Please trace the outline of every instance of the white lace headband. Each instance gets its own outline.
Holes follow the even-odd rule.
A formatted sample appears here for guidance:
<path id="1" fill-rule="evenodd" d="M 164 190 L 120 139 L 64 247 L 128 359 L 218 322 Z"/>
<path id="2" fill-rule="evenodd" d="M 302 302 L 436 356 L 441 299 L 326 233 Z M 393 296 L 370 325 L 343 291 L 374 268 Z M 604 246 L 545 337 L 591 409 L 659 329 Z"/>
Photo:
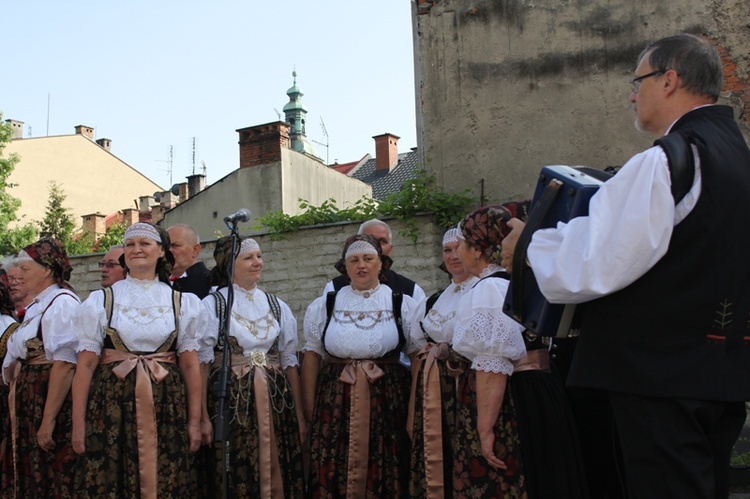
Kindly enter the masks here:
<path id="1" fill-rule="evenodd" d="M 238 257 L 243 254 L 253 251 L 260 250 L 259 244 L 255 240 L 251 238 L 247 238 L 242 241 L 238 255 Z"/>
<path id="2" fill-rule="evenodd" d="M 126 241 L 131 238 L 138 237 L 143 237 L 151 239 L 158 243 L 162 243 L 161 237 L 158 231 L 152 225 L 145 223 L 139 222 L 129 226 L 126 230 L 123 237 L 123 241 Z"/>
<path id="3" fill-rule="evenodd" d="M 344 259 L 348 259 L 351 255 L 358 254 L 373 254 L 377 255 L 378 253 L 377 249 L 371 244 L 365 241 L 361 240 L 357 240 L 352 243 L 347 249 Z"/>
<path id="4" fill-rule="evenodd" d="M 442 244 L 444 246 L 447 244 L 457 243 L 459 241 L 460 231 L 457 226 L 452 227 L 446 231 L 443 237 Z"/>

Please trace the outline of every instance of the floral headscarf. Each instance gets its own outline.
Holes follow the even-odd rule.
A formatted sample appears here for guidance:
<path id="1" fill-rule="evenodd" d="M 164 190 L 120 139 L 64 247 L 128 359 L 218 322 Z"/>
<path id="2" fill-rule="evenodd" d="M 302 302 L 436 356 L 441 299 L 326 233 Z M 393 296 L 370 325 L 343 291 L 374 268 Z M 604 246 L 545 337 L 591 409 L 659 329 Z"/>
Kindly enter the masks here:
<path id="1" fill-rule="evenodd" d="M 66 252 L 62 244 L 57 240 L 53 238 L 44 238 L 25 247 L 22 251 L 37 263 L 51 270 L 56 283 L 62 287 L 68 289 L 73 289 L 67 281 L 70 280 L 72 269 Z"/>
<path id="2" fill-rule="evenodd" d="M 232 236 L 224 236 L 216 241 L 213 254 L 216 264 L 210 271 L 210 281 L 213 286 L 222 287 L 227 287 L 229 284 L 228 268 L 231 257 Z M 235 250 L 235 258 L 239 255 L 239 251 L 241 247 L 241 239 Z"/>
<path id="3" fill-rule="evenodd" d="M 513 211 L 517 211 L 517 206 L 489 205 L 478 209 L 466 215 L 460 225 L 462 238 L 472 246 L 480 249 L 490 262 L 499 264 L 501 260 L 501 247 L 503 239 L 509 234 L 511 230 L 507 223 L 514 215 Z"/>
<path id="4" fill-rule="evenodd" d="M 0 279 L 0 314 L 10 316 L 15 318 L 15 306 L 10 296 L 10 292 L 9 285 L 7 282 L 7 275 L 4 269 L 0 269 L 0 277 L 3 277 L 5 279 Z"/>
<path id="5" fill-rule="evenodd" d="M 381 272 L 381 281 L 383 281 L 383 272 L 389 269 L 392 263 L 390 257 L 382 255 L 381 247 L 380 244 L 376 238 L 370 235 L 364 234 L 359 234 L 348 237 L 345 242 L 342 254 L 341 259 L 334 264 L 334 266 L 342 275 L 347 276 L 346 266 L 345 264 L 347 252 L 353 244 L 359 241 L 365 242 L 372 246 L 380 259 L 382 263 Z"/>

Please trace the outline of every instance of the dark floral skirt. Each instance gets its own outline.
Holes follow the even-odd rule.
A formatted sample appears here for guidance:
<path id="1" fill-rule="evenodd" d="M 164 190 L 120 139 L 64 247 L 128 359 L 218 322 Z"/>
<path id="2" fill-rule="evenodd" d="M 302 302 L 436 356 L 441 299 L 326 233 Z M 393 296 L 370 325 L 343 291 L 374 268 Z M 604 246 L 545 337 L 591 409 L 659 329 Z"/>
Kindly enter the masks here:
<path id="1" fill-rule="evenodd" d="M 443 463 L 443 481 L 445 490 L 449 492 L 452 488 L 453 454 L 452 442 L 455 425 L 456 385 L 456 378 L 448 374 L 445 367 L 445 361 L 437 360 L 437 366 L 439 371 L 442 406 L 442 441 Z M 425 461 L 423 405 L 423 369 L 419 370 L 415 394 L 415 403 L 414 426 L 412 432 L 412 441 L 410 467 L 409 497 L 414 498 L 426 497 Z"/>
<path id="2" fill-rule="evenodd" d="M 16 382 L 16 397 L 15 401 L 16 419 L 16 448 L 13 454 L 10 431 L 7 432 L 6 452 L 11 456 L 16 469 L 17 480 L 3 489 L 3 497 L 24 497 L 65 498 L 73 496 L 74 491 L 72 479 L 76 458 L 71 445 L 71 397 L 69 392 L 58 414 L 52 438 L 56 445 L 52 452 L 42 451 L 37 442 L 37 431 L 42 421 L 47 392 L 51 364 L 39 364 L 35 365 L 23 364 Z M 9 463 L 7 470 L 11 474 L 5 478 L 13 480 L 13 470 Z"/>
<path id="3" fill-rule="evenodd" d="M 410 385 L 410 371 L 398 363 L 380 365 L 385 375 L 370 384 L 370 415 L 368 473 L 366 487 L 366 498 L 379 498 L 408 497 L 409 463 L 410 444 L 406 428 L 406 423 Z M 311 435 L 310 443 L 311 447 L 309 491 L 312 498 L 333 498 L 346 497 L 348 451 L 349 447 L 349 422 L 351 385 L 341 382 L 339 378 L 346 364 L 325 364 L 319 373 L 314 413 L 310 431 Z"/>
<path id="4" fill-rule="evenodd" d="M 75 476 L 77 498 L 127 498 L 140 496 L 139 466 L 135 401 L 135 369 L 129 373 L 125 379 L 119 379 L 111 371 L 118 363 L 97 366 L 91 382 L 86 420 L 86 454 L 80 457 Z M 187 430 L 187 407 L 186 392 L 181 373 L 176 364 L 161 363 L 170 374 L 160 382 L 152 384 L 158 443 L 157 454 L 157 497 L 197 497 L 197 475 L 189 449 Z"/>
<path id="5" fill-rule="evenodd" d="M 228 497 L 237 498 L 250 498 L 261 497 L 261 488 L 259 454 L 259 433 L 252 371 L 240 381 L 230 369 L 231 390 L 228 402 L 229 411 L 226 417 L 230 430 L 227 447 L 229 461 L 227 471 Z M 303 462 L 298 423 L 294 405 L 293 394 L 283 372 L 268 370 L 268 382 L 271 399 L 271 409 L 279 462 L 285 498 L 304 498 L 304 479 Z M 222 454 L 223 450 L 217 442 L 209 456 L 211 473 L 213 497 L 222 497 L 223 463 Z M 214 422 L 218 412 L 218 401 L 211 390 L 209 390 L 209 412 Z M 218 377 L 219 369 L 214 369 L 210 375 L 209 389 Z"/>
<path id="6" fill-rule="evenodd" d="M 7 385 L 0 385 L 0 491 L 7 491 L 12 490 L 13 482 L 13 469 L 11 440 L 11 432 L 8 401 L 9 389 Z"/>
<path id="7" fill-rule="evenodd" d="M 477 425 L 476 372 L 468 368 L 459 379 L 459 390 L 456 407 L 456 427 L 454 439 L 453 497 L 460 498 L 504 499 L 519 498 L 526 498 L 526 489 L 514 403 L 509 389 L 505 390 L 501 411 L 494 428 L 495 437 L 494 452 L 507 466 L 506 470 L 497 469 L 490 465 L 482 455 Z"/>

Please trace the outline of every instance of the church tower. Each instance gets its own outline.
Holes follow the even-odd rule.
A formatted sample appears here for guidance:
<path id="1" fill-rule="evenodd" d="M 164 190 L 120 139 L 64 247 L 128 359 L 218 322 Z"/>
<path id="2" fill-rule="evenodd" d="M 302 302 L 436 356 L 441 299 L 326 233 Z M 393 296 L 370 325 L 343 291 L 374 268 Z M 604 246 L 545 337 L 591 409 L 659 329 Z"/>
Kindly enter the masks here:
<path id="1" fill-rule="evenodd" d="M 285 121 L 290 124 L 289 134 L 291 143 L 291 148 L 296 151 L 313 157 L 322 161 L 312 144 L 307 138 L 305 132 L 307 109 L 301 100 L 303 94 L 297 85 L 296 79 L 297 75 L 296 71 L 293 71 L 293 86 L 286 91 L 289 97 L 289 101 L 283 108 L 285 116 Z"/>

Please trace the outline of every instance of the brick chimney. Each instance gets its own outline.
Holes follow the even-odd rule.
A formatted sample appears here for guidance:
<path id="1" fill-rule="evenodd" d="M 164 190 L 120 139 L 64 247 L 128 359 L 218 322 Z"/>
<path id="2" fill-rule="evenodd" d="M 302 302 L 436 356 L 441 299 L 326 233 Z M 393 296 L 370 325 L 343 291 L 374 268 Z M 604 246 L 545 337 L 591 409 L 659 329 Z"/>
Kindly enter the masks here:
<path id="1" fill-rule="evenodd" d="M 153 204 L 155 200 L 153 196 L 139 196 L 139 213 L 149 213 Z"/>
<path id="2" fill-rule="evenodd" d="M 177 184 L 178 188 L 178 192 L 179 200 L 181 202 L 183 202 L 190 198 L 189 191 L 189 186 L 187 182 L 182 182 L 184 183 Z"/>
<path id="3" fill-rule="evenodd" d="M 127 227 L 139 221 L 139 210 L 132 208 L 122 209 L 123 224 Z"/>
<path id="4" fill-rule="evenodd" d="M 84 233 L 88 232 L 94 235 L 97 239 L 105 234 L 106 230 L 106 216 L 99 212 L 82 216 L 83 220 L 83 231 Z"/>
<path id="5" fill-rule="evenodd" d="M 195 174 L 187 177 L 188 182 L 187 183 L 187 198 L 190 198 L 196 195 L 200 192 L 205 189 L 205 175 L 199 174 Z"/>
<path id="6" fill-rule="evenodd" d="M 239 134 L 240 158 L 240 168 L 244 168 L 267 164 L 275 163 L 281 161 L 281 149 L 290 147 L 289 125 L 283 122 L 272 123 L 245 128 L 236 130 Z"/>
<path id="7" fill-rule="evenodd" d="M 11 139 L 23 139 L 23 128 L 24 122 L 10 119 L 7 119 L 6 122 L 10 125 L 11 129 Z"/>
<path id="8" fill-rule="evenodd" d="M 79 135 L 82 135 L 90 139 L 90 140 L 94 140 L 94 128 L 83 125 L 79 125 L 75 127 L 75 133 Z"/>
<path id="9" fill-rule="evenodd" d="M 96 143 L 101 147 L 108 152 L 111 152 L 111 139 L 105 138 L 101 138 L 96 140 Z"/>
<path id="10" fill-rule="evenodd" d="M 394 135 L 386 132 L 385 134 L 374 136 L 376 156 L 376 172 L 388 171 L 398 163 L 398 148 L 397 144 L 400 137 Z"/>

